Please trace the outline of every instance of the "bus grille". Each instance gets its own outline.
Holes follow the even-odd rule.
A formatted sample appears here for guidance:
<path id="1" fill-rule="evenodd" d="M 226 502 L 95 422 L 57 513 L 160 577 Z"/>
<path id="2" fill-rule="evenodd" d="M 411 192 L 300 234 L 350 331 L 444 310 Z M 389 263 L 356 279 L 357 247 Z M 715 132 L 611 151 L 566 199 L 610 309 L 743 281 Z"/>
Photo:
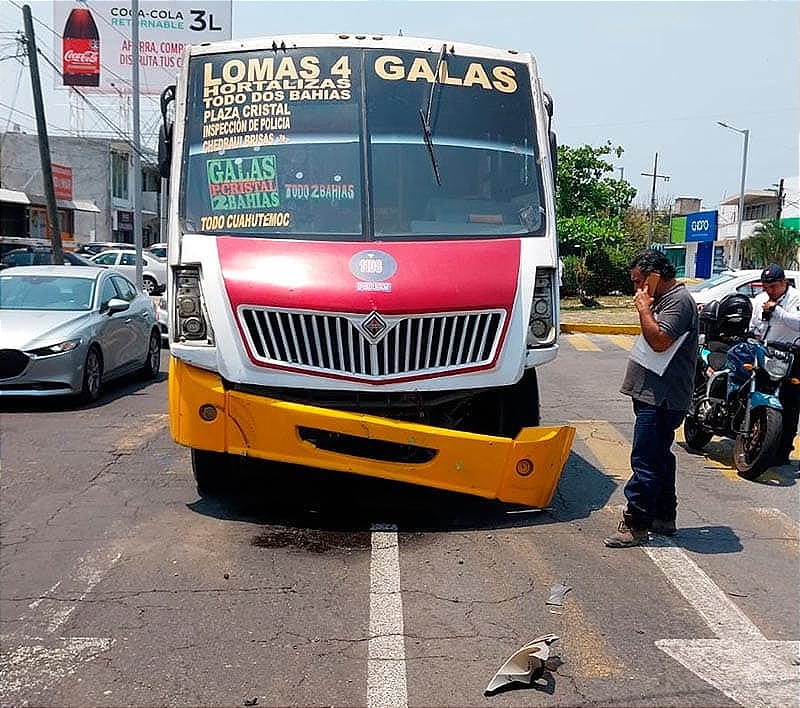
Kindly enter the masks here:
<path id="1" fill-rule="evenodd" d="M 298 312 L 243 306 L 238 309 L 251 350 L 258 361 L 269 364 L 304 368 L 320 373 L 381 380 L 412 375 L 424 375 L 444 371 L 448 373 L 489 364 L 495 358 L 507 313 L 501 309 L 483 311 L 392 317 L 373 313 L 362 315 Z"/>

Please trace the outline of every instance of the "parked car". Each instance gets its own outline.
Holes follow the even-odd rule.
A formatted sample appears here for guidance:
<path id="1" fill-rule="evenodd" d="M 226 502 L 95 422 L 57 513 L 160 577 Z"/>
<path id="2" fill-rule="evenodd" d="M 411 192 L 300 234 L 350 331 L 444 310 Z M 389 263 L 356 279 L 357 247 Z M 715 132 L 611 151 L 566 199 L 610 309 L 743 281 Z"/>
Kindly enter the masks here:
<path id="1" fill-rule="evenodd" d="M 144 291 L 151 295 L 156 295 L 166 290 L 167 274 L 167 264 L 156 257 L 142 253 L 142 274 Z M 103 265 L 119 271 L 127 275 L 130 279 L 135 280 L 136 274 L 136 251 L 117 249 L 109 249 L 93 256 L 90 260 L 95 264 Z"/>
<path id="2" fill-rule="evenodd" d="M 12 250 L 31 247 L 38 248 L 50 248 L 52 243 L 47 239 L 29 237 L 0 235 L 0 259 L 7 253 Z"/>
<path id="3" fill-rule="evenodd" d="M 38 246 L 13 249 L 5 253 L 0 260 L 0 269 L 17 266 L 48 265 L 52 265 L 52 248 L 48 246 L 43 248 Z M 96 264 L 81 256 L 69 251 L 62 251 L 64 261 L 64 265 L 85 266 L 94 267 Z"/>
<path id="4" fill-rule="evenodd" d="M 132 371 L 139 370 L 148 378 L 154 378 L 160 372 L 161 336 L 151 298 L 138 291 L 129 279 L 114 270 L 98 267 L 36 266 L 8 268 L 0 273 L 0 329 L 3 343 L 0 352 L 0 396 L 48 396 L 69 394 L 78 395 L 88 402 L 97 399 L 105 382 Z"/>
<path id="5" fill-rule="evenodd" d="M 760 293 L 762 289 L 760 278 L 762 269 L 748 269 L 744 270 L 726 270 L 710 278 L 687 287 L 700 310 L 704 304 L 713 300 L 719 300 L 729 293 L 738 292 L 750 298 L 754 297 Z M 784 272 L 790 284 L 796 287 L 800 282 L 800 271 L 788 270 Z"/>
<path id="6" fill-rule="evenodd" d="M 167 243 L 157 243 L 149 246 L 145 249 L 147 252 L 152 254 L 162 259 L 167 259 Z"/>
<path id="7" fill-rule="evenodd" d="M 88 256 L 90 257 L 106 250 L 113 249 L 135 250 L 135 245 L 133 244 L 117 242 L 89 242 L 82 245 L 76 249 L 76 253 Z"/>

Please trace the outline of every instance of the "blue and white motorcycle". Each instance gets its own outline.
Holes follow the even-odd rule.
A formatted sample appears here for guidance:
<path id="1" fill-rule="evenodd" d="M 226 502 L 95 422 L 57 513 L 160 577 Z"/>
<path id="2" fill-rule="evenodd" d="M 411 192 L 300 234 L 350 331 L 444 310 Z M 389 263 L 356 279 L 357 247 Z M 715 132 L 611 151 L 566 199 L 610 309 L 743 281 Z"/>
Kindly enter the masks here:
<path id="1" fill-rule="evenodd" d="M 746 335 L 752 306 L 748 298 L 737 294 L 706 304 L 700 314 L 700 336 L 693 398 L 684 423 L 684 433 L 687 446 L 701 451 L 715 435 L 734 439 L 734 465 L 739 475 L 746 479 L 756 479 L 773 463 L 781 435 L 782 411 L 779 395 L 781 385 L 787 384 L 794 357 L 798 350 L 797 346 L 759 341 Z"/>

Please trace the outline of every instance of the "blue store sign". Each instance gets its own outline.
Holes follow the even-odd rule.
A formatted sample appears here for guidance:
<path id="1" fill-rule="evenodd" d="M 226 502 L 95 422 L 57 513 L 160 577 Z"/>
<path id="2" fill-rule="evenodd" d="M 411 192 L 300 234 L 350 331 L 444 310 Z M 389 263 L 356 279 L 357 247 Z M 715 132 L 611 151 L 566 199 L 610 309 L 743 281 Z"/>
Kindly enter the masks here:
<path id="1" fill-rule="evenodd" d="M 715 241 L 717 236 L 717 220 L 718 212 L 716 210 L 693 213 L 686 216 L 686 221 L 685 242 L 706 242 Z"/>

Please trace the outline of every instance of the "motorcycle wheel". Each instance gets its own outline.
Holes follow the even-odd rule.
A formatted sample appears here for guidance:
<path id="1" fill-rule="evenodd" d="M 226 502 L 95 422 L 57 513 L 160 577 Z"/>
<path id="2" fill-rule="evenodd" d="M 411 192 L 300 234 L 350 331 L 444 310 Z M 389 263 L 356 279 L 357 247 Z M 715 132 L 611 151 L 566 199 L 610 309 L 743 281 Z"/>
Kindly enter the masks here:
<path id="1" fill-rule="evenodd" d="M 684 435 L 687 446 L 692 450 L 701 451 L 709 442 L 713 435 L 702 428 L 695 417 L 691 416 L 687 416 L 684 421 Z"/>
<path id="2" fill-rule="evenodd" d="M 782 425 L 782 417 L 780 412 L 772 408 L 760 407 L 751 412 L 751 436 L 740 435 L 736 437 L 734 447 L 734 464 L 739 476 L 749 480 L 753 480 L 760 476 L 772 463 L 775 450 L 779 442 Z"/>

